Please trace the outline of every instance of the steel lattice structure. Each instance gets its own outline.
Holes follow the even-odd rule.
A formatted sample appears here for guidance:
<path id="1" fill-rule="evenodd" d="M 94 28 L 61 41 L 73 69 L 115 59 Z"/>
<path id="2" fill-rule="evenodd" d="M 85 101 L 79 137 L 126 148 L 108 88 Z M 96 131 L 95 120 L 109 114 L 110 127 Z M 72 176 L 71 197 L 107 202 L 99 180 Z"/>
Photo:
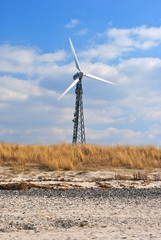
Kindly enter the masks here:
<path id="1" fill-rule="evenodd" d="M 115 85 L 115 84 L 102 78 L 95 76 L 91 74 L 87 73 L 86 74 L 82 72 L 77 56 L 73 45 L 71 40 L 69 37 L 69 41 L 73 55 L 76 67 L 79 72 L 78 71 L 75 75 L 74 73 L 73 80 L 74 80 L 70 85 L 61 95 L 58 99 L 59 100 L 72 88 L 75 86 L 76 86 L 76 91 L 75 89 L 76 96 L 75 109 L 73 123 L 74 121 L 73 136 L 73 141 L 74 145 L 75 143 L 82 144 L 86 142 L 85 137 L 84 117 L 83 110 L 83 97 L 82 99 L 83 94 L 82 83 L 82 79 L 84 76 L 88 78 L 89 78 L 103 82 L 110 84 Z"/>
<path id="2" fill-rule="evenodd" d="M 79 78 L 79 80 L 76 86 L 75 95 L 76 93 L 75 109 L 73 123 L 74 121 L 73 134 L 73 141 L 74 145 L 76 143 L 82 144 L 86 142 L 85 137 L 84 117 L 83 108 L 83 101 L 82 94 L 83 96 L 82 82 L 82 78 Z"/>

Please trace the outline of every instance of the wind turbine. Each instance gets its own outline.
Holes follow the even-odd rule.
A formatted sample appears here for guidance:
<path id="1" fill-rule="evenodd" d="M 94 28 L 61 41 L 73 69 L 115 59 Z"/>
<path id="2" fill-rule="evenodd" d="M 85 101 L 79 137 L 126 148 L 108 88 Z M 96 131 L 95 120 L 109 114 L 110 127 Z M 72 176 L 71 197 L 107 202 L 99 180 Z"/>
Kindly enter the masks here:
<path id="1" fill-rule="evenodd" d="M 86 142 L 85 137 L 84 117 L 83 110 L 83 101 L 82 97 L 83 93 L 82 84 L 82 80 L 84 76 L 88 78 L 89 78 L 100 81 L 110 84 L 115 85 L 115 84 L 111 82 L 101 78 L 88 73 L 83 73 L 80 66 L 75 50 L 72 42 L 70 38 L 69 37 L 69 41 L 70 45 L 73 55 L 76 67 L 79 72 L 78 72 L 73 76 L 73 80 L 74 80 L 70 86 L 63 92 L 57 100 L 58 101 L 72 88 L 76 85 L 75 94 L 76 94 L 75 109 L 73 123 L 74 121 L 73 136 L 73 143 L 80 143 L 82 144 Z"/>

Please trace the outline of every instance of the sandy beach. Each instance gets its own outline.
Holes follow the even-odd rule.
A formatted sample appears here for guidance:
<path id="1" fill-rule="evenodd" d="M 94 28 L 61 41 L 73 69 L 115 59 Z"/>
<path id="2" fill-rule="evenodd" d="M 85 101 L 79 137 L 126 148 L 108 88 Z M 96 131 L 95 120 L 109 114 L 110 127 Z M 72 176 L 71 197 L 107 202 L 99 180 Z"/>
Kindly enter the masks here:
<path id="1" fill-rule="evenodd" d="M 56 240 L 61 239 L 69 240 L 80 239 L 161 239 L 161 181 L 152 180 L 153 173 L 145 180 L 130 180 L 130 173 L 125 172 L 120 175 L 115 170 L 115 176 L 113 171 L 85 172 L 65 172 L 59 173 L 38 171 L 34 173 L 20 174 L 15 177 L 9 172 L 1 175 L 0 206 L 0 239 L 7 240 L 15 240 L 20 239 L 24 240 L 31 239 L 37 239 L 41 240 L 50 239 Z M 118 176 L 127 176 L 126 179 L 115 180 Z M 19 189 L 10 188 L 17 185 Z M 3 190 L 3 185 L 7 189 L 7 185 L 9 190 Z"/>

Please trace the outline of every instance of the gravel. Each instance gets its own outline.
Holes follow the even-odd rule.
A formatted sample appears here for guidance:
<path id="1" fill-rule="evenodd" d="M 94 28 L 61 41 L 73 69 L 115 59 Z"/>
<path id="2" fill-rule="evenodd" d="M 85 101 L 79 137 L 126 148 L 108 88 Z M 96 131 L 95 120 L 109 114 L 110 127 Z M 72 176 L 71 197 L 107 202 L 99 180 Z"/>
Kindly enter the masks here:
<path id="1" fill-rule="evenodd" d="M 90 188 L 92 189 L 77 189 L 55 190 L 40 189 L 20 190 L 0 190 L 0 239 L 38 239 L 93 239 L 161 239 L 161 188 L 141 189 L 128 188 L 122 189 L 113 188 L 106 190 L 100 190 Z M 24 238 L 25 234 L 30 234 L 31 238 Z"/>

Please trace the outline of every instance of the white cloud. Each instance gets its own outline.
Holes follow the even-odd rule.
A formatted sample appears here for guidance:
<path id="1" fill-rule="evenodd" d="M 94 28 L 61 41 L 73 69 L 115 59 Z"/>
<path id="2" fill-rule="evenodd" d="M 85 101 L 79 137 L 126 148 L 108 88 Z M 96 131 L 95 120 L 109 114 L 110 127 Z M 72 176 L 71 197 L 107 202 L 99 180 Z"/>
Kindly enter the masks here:
<path id="1" fill-rule="evenodd" d="M 88 128 L 86 130 L 86 136 L 88 136 L 87 140 L 93 143 L 102 143 L 108 145 L 116 145 L 117 140 L 117 144 L 134 145 L 144 145 L 142 144 L 152 145 L 154 144 L 159 146 L 161 143 L 160 137 L 161 135 L 161 127 L 157 125 L 153 125 L 145 131 L 135 131 L 130 129 L 124 128 L 121 129 L 117 128 L 108 128 L 101 130 L 94 129 Z"/>
<path id="2" fill-rule="evenodd" d="M 90 125 L 94 124 L 95 126 L 96 124 L 99 125 L 112 123 L 122 121 L 122 118 L 120 118 L 121 113 L 122 115 L 122 110 L 114 106 L 115 107 L 108 106 L 107 101 L 106 103 L 106 107 L 99 109 L 85 108 L 85 112 L 86 124 Z"/>
<path id="3" fill-rule="evenodd" d="M 78 26 L 79 20 L 77 19 L 71 19 L 70 22 L 65 25 L 66 28 L 75 28 L 76 26 L 77 24 Z"/>
<path id="4" fill-rule="evenodd" d="M 99 130 L 87 129 L 87 135 L 89 136 L 89 140 L 93 142 L 105 142 L 108 144 L 115 144 L 116 138 L 118 144 L 132 144 L 132 143 L 137 145 L 138 144 L 142 141 L 143 135 L 144 134 L 138 131 L 134 131 L 129 129 L 120 129 L 114 128 L 110 127 L 112 128 L 108 128 L 101 130 Z"/>
<path id="5" fill-rule="evenodd" d="M 4 45 L 1 45 L 0 48 L 0 59 L 5 61 L 8 62 L 18 63 L 25 64 L 30 64 L 34 62 L 36 58 L 36 49 L 32 48 L 28 48 L 21 46 L 12 46 L 8 44 Z"/>
<path id="6" fill-rule="evenodd" d="M 114 28 L 110 29 L 107 31 L 107 35 L 114 43 L 115 44 L 119 46 L 125 46 L 131 48 L 148 49 L 152 47 L 156 46 L 161 43 L 161 27 L 155 27 L 142 26 L 138 27 L 129 29 L 120 29 Z"/>
<path id="7" fill-rule="evenodd" d="M 78 33 L 78 35 L 85 35 L 88 31 L 88 29 L 86 28 L 81 29 Z"/>
<path id="8" fill-rule="evenodd" d="M 31 130 L 27 130 L 23 131 L 23 134 L 28 135 L 33 135 L 33 139 L 35 135 L 38 142 L 41 143 L 49 142 L 50 143 L 67 142 L 71 141 L 71 129 L 69 128 L 49 127 L 51 128 L 46 127 L 44 128 L 36 128 Z M 35 139 L 34 140 L 35 142 Z"/>
<path id="9" fill-rule="evenodd" d="M 52 73 L 59 69 L 59 65 L 56 63 L 58 62 L 66 59 L 66 54 L 64 50 L 60 50 L 54 53 L 49 53 L 43 54 L 35 48 L 28 48 L 20 46 L 3 45 L 1 46 L 0 47 L 0 72 L 1 72 L 22 73 L 30 75 L 35 75 L 33 74 L 42 75 L 47 75 L 54 74 Z"/>
<path id="10" fill-rule="evenodd" d="M 0 136 L 7 134 L 12 135 L 19 133 L 18 132 L 18 131 L 12 128 L 4 128 L 0 127 Z"/>
<path id="11" fill-rule="evenodd" d="M 85 57 L 87 59 L 96 59 L 107 60 L 116 58 L 120 57 L 129 52 L 132 52 L 138 50 L 147 50 L 160 45 L 161 43 L 161 27 L 157 27 L 139 26 L 141 27 L 120 29 L 116 28 L 111 28 L 106 31 L 106 35 L 107 39 L 105 43 L 101 44 L 97 44 L 93 47 L 86 51 L 81 52 L 81 56 Z"/>
<path id="12" fill-rule="evenodd" d="M 66 54 L 64 50 L 60 50 L 54 53 L 42 54 L 38 57 L 38 60 L 40 63 L 43 62 L 53 63 L 64 60 L 66 58 Z"/>
<path id="13" fill-rule="evenodd" d="M 119 49 L 121 48 L 116 45 L 112 44 L 99 44 L 101 45 L 96 45 L 95 47 L 85 51 L 82 51 L 80 54 L 81 57 L 83 57 L 88 60 L 95 59 L 101 60 L 102 61 L 112 59 L 121 56 L 123 52 L 129 51 L 128 50 L 128 49 L 124 47 L 125 48 Z"/>
<path id="14" fill-rule="evenodd" d="M 116 104 L 125 108 L 127 112 L 126 120 L 129 122 L 137 124 L 139 129 L 139 122 L 144 122 L 146 126 L 155 123 L 153 122 L 160 123 L 161 121 L 161 116 L 160 105 L 161 99 L 160 90 L 161 84 L 160 80 L 161 68 L 161 64 L 158 68 L 158 59 L 145 59 L 140 62 L 138 59 L 126 61 L 122 63 L 122 67 L 118 66 L 118 72 L 127 76 L 128 81 L 119 83 L 122 92 L 124 93 L 124 97 Z M 141 64 L 136 64 L 139 62 Z"/>
<path id="15" fill-rule="evenodd" d="M 15 100 L 15 101 L 24 100 L 28 98 L 30 96 L 41 96 L 42 94 L 40 89 L 38 85 L 38 82 L 34 81 L 27 81 L 20 79 L 15 78 L 10 76 L 1 76 L 0 79 L 0 100 L 12 101 Z"/>
<path id="16" fill-rule="evenodd" d="M 109 78 L 113 78 L 118 75 L 117 69 L 113 66 L 112 66 L 98 62 L 97 63 L 83 62 L 81 64 L 82 68 L 85 73 L 91 73 L 101 77 Z"/>
<path id="17" fill-rule="evenodd" d="M 116 125 L 120 127 L 116 135 L 115 127 L 111 128 L 114 130 L 96 130 L 94 126 L 87 134 L 89 141 L 99 142 L 116 143 L 143 144 L 159 144 L 159 137 L 161 137 L 160 131 L 156 131 L 155 129 L 150 127 L 151 126 L 161 123 L 161 112 L 160 108 L 161 96 L 160 94 L 161 84 L 160 78 L 161 74 L 161 60 L 158 58 L 134 58 L 120 62 L 120 64 L 113 66 L 110 72 L 111 73 L 110 80 L 114 79 L 117 84 L 118 85 L 109 90 L 103 86 L 101 90 L 101 94 L 98 93 L 98 87 L 102 87 L 97 85 L 97 95 L 89 97 L 94 99 L 85 100 L 89 107 L 85 110 L 86 123 L 88 128 L 93 124 L 99 124 L 100 128 L 105 125 L 110 126 Z M 110 90 L 110 96 L 105 101 L 101 101 L 100 106 L 95 103 L 101 100 L 104 96 L 109 95 Z M 93 80 L 92 85 L 91 93 L 95 87 L 95 84 Z M 126 130 L 119 126 L 129 126 Z M 108 76 L 108 72 L 105 71 L 104 75 Z M 95 70 L 97 67 L 97 63 L 95 63 Z M 135 128 L 135 131 L 131 130 Z"/>

